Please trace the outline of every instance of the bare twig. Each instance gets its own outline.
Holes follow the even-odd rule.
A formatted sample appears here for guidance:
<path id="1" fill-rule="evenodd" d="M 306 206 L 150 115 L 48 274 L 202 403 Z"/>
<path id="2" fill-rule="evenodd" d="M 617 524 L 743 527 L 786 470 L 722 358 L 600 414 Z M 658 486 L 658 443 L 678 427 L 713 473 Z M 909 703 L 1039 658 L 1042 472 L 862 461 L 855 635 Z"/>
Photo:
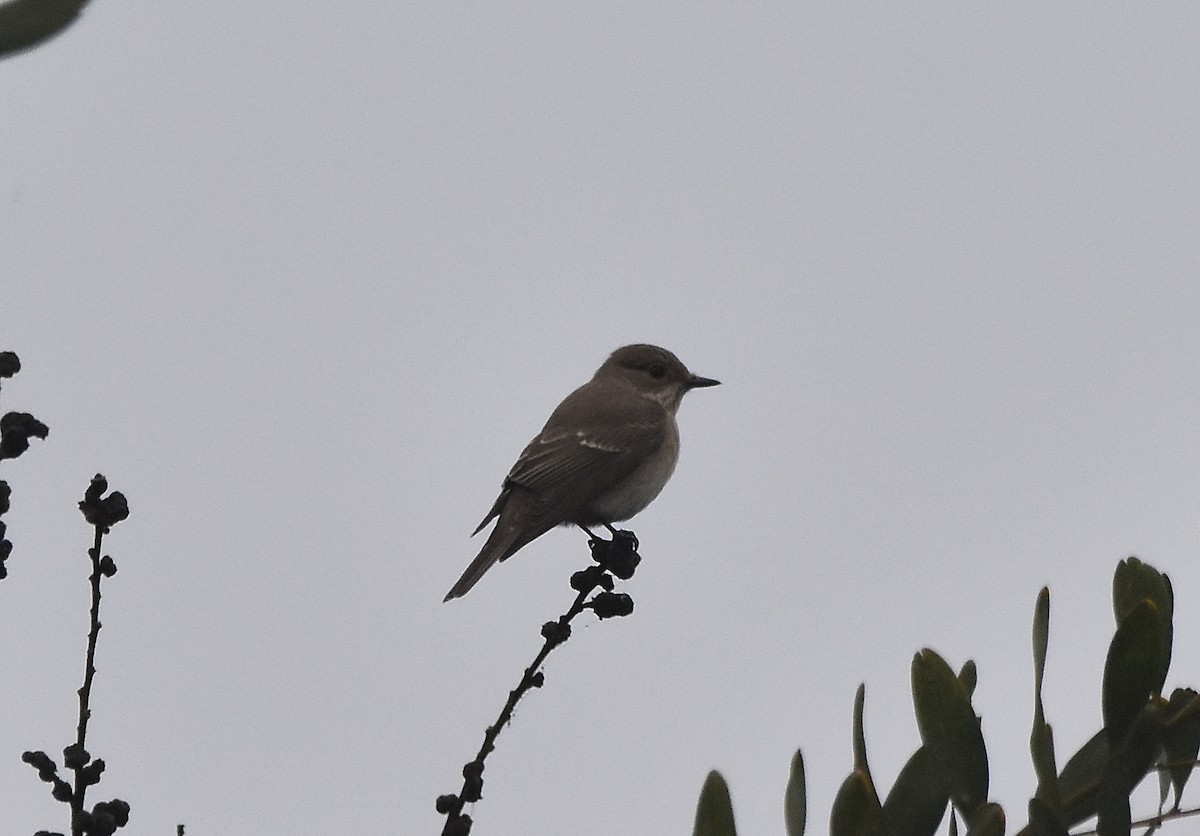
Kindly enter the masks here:
<path id="1" fill-rule="evenodd" d="M 512 690 L 495 723 L 487 728 L 482 745 L 474 759 L 463 767 L 464 784 L 460 793 L 440 796 L 437 800 L 437 810 L 448 817 L 441 836 L 466 836 L 470 831 L 473 819 L 462 811 L 464 804 L 476 802 L 482 797 L 483 774 L 486 757 L 494 750 L 497 737 L 510 720 L 517 704 L 531 689 L 541 687 L 545 681 L 541 667 L 551 651 L 567 640 L 571 633 L 570 622 L 586 609 L 592 609 L 600 619 L 627 615 L 632 612 L 633 603 L 627 594 L 613 592 L 614 577 L 625 579 L 631 577 L 639 561 L 637 538 L 630 531 L 614 531 L 612 540 L 605 540 L 592 536 L 589 543 L 596 564 L 574 574 L 571 579 L 571 586 L 577 593 L 574 603 L 556 620 L 547 622 L 542 626 L 543 645 L 531 664 L 525 669 L 516 688 Z M 602 591 L 591 595 L 598 587 Z"/>
<path id="2" fill-rule="evenodd" d="M 46 439 L 48 432 L 48 427 L 33 416 L 27 413 L 10 412 L 0 417 L 0 459 L 16 458 L 28 449 L 30 438 Z M 0 351 L 0 381 L 14 376 L 20 369 L 20 360 L 14 352 Z M 0 519 L 0 579 L 6 578 L 7 572 L 5 562 L 11 553 L 13 546 L 6 536 L 6 524 Z M 11 491 L 6 481 L 0 479 L 0 517 L 9 510 Z"/>
<path id="3" fill-rule="evenodd" d="M 59 776 L 57 766 L 44 751 L 25 752 L 22 759 L 38 770 L 41 779 L 52 785 L 52 797 L 69 805 L 71 812 L 71 836 L 109 836 L 128 822 L 129 804 L 119 799 L 99 802 L 88 811 L 85 805 L 87 788 L 98 783 L 105 768 L 103 759 L 93 759 L 86 748 L 87 729 L 91 714 L 90 699 L 95 673 L 95 654 L 100 626 L 99 613 L 102 578 L 113 576 L 117 570 L 112 558 L 102 554 L 103 536 L 117 523 L 128 517 L 129 511 L 125 496 L 115 491 L 105 497 L 108 486 L 103 476 L 97 475 L 92 480 L 79 506 L 86 519 L 94 528 L 93 546 L 88 551 L 92 566 L 90 619 L 84 680 L 78 692 L 79 708 L 76 740 L 63 750 L 64 766 L 73 772 L 73 786 Z"/>
<path id="4" fill-rule="evenodd" d="M 1170 821 L 1192 817 L 1200 814 L 1200 808 L 1193 808 L 1173 811 L 1131 822 L 1131 828 L 1148 827 L 1148 832 L 1152 832 L 1160 827 L 1165 823 Z M 1094 828 L 1089 830 L 1075 832 L 1070 836 L 1097 836 L 1098 831 Z"/>

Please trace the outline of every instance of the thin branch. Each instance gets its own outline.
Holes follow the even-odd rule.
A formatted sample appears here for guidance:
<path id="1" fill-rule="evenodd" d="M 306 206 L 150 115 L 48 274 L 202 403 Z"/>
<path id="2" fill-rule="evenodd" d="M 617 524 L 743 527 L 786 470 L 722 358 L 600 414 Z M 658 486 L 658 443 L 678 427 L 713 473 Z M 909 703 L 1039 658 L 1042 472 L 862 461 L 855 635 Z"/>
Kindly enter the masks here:
<path id="1" fill-rule="evenodd" d="M 90 696 L 95 673 L 95 652 L 100 629 L 99 612 L 101 596 L 101 550 L 105 526 L 95 525 L 94 545 L 89 551 L 92 567 L 90 579 L 91 593 L 90 622 L 83 684 L 78 691 L 79 705 L 76 745 L 77 754 L 82 756 L 82 763 L 74 768 L 75 774 L 71 804 L 72 836 L 82 836 L 84 823 L 84 804 L 88 785 L 82 766 L 87 763 L 86 744 L 87 725 L 90 719 Z"/>
<path id="2" fill-rule="evenodd" d="M 1190 766 L 1194 767 L 1200 764 L 1200 759 L 1188 759 L 1190 760 L 1171 761 L 1167 761 L 1152 765 L 1152 768 L 1160 772 L 1168 771 L 1177 767 Z"/>
<path id="3" fill-rule="evenodd" d="M 21 759 L 36 769 L 40 779 L 52 785 L 52 796 L 71 808 L 71 836 L 109 836 L 128 823 L 129 805 L 120 799 L 98 802 L 89 812 L 85 808 L 85 799 L 88 787 L 97 784 L 106 765 L 101 758 L 92 759 L 86 748 L 86 735 L 90 713 L 90 695 L 95 673 L 95 652 L 100 625 L 99 612 L 101 578 L 113 576 L 117 570 L 111 557 L 101 555 L 103 535 L 129 515 L 128 502 L 118 490 L 104 497 L 109 486 L 103 476 L 97 474 L 91 481 L 79 506 L 87 522 L 95 528 L 93 546 L 88 552 L 92 564 L 90 622 L 84 681 L 79 691 L 79 711 L 76 740 L 63 749 L 64 766 L 75 774 L 73 786 L 59 775 L 56 763 L 43 751 L 25 751 Z"/>
<path id="4" fill-rule="evenodd" d="M 597 564 L 575 573 L 571 579 L 571 585 L 578 593 L 570 607 L 557 620 L 547 622 L 542 626 L 543 646 L 530 665 L 526 667 L 516 688 L 512 690 L 495 723 L 487 728 L 482 744 L 474 759 L 463 767 L 464 784 L 460 793 L 440 796 L 437 801 L 437 810 L 448 817 L 441 836 L 467 836 L 473 822 L 470 816 L 462 813 L 463 806 L 481 799 L 485 760 L 494 749 L 500 732 L 510 721 L 517 704 L 530 690 L 543 686 L 544 678 L 541 668 L 550 652 L 568 639 L 571 634 L 570 622 L 586 609 L 592 609 L 600 619 L 628 615 L 633 609 L 632 600 L 626 595 L 612 592 L 615 577 L 625 579 L 631 577 L 640 557 L 637 553 L 638 541 L 631 531 L 614 531 L 613 540 L 604 540 L 594 536 L 589 541 L 593 559 Z M 589 598 L 597 588 L 603 590 Z"/>
<path id="5" fill-rule="evenodd" d="M 1149 817 L 1131 822 L 1131 829 L 1144 826 L 1149 828 L 1148 833 L 1157 829 L 1167 822 L 1190 817 L 1200 815 L 1200 807 L 1184 810 L 1178 810 Z M 1099 832 L 1095 829 L 1075 832 L 1070 836 L 1096 836 Z"/>

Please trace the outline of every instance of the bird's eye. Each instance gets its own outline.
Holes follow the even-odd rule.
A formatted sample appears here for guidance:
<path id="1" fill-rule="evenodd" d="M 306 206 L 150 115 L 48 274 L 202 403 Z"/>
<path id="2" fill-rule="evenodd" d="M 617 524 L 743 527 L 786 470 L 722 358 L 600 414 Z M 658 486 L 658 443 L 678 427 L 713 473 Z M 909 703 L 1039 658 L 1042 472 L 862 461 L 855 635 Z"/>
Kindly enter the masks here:
<path id="1" fill-rule="evenodd" d="M 660 379 L 664 377 L 666 372 L 664 366 L 657 364 L 650 366 L 648 370 L 651 376 L 656 379 Z"/>

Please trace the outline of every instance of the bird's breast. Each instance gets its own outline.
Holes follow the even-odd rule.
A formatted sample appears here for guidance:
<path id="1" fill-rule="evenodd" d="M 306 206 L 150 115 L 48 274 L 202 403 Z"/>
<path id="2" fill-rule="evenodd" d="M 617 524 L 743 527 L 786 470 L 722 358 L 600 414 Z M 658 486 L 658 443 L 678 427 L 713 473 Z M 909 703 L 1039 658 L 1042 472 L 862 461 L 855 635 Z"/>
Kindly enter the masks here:
<path id="1" fill-rule="evenodd" d="M 661 446 L 626 477 L 592 501 L 585 507 L 582 519 L 576 521 L 585 525 L 623 521 L 632 517 L 641 511 L 657 497 L 673 474 L 679 455 L 678 430 L 671 421 L 671 430 Z"/>

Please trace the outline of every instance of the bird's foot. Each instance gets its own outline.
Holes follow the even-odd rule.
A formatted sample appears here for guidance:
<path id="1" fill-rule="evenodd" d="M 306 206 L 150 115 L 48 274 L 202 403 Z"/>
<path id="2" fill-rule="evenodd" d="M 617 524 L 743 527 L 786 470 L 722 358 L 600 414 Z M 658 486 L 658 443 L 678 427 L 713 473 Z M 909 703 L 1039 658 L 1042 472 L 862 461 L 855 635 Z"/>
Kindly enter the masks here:
<path id="1" fill-rule="evenodd" d="M 627 530 L 620 530 L 613 527 L 612 525 L 605 523 L 605 527 L 608 529 L 612 536 L 614 545 L 620 544 L 621 546 L 630 550 L 636 552 L 640 544 L 638 539 L 634 532 Z"/>

